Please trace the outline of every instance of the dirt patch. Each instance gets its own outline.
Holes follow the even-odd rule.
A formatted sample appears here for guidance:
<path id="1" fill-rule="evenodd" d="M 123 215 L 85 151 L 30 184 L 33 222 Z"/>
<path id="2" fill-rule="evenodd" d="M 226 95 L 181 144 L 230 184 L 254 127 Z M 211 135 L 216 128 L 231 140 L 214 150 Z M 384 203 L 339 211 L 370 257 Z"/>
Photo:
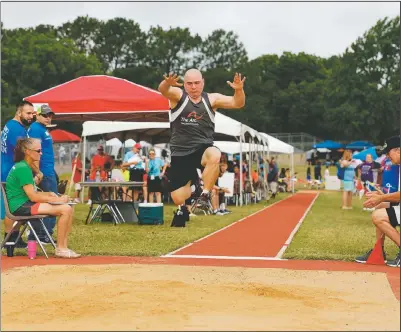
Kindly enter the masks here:
<path id="1" fill-rule="evenodd" d="M 279 269 L 261 269 L 257 268 L 148 265 L 87 265 L 83 266 L 41 266 L 13 269 L 2 273 L 2 330 L 160 330 L 399 330 L 400 322 L 399 302 L 395 299 L 384 273 L 356 272 L 297 271 Z"/>

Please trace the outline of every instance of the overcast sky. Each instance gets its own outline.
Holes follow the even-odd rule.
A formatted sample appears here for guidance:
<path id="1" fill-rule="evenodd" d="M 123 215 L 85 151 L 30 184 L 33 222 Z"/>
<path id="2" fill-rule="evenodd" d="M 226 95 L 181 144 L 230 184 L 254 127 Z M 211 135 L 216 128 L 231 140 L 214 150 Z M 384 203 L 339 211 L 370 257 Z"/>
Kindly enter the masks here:
<path id="1" fill-rule="evenodd" d="M 166 29 L 171 26 L 187 27 L 193 32 L 205 37 L 215 29 L 231 30 L 238 34 L 240 41 L 244 44 L 250 58 L 252 59 L 263 54 L 273 53 L 280 54 L 284 51 L 303 52 L 325 57 L 342 53 L 347 47 L 380 19 L 386 16 L 394 17 L 400 13 L 400 3 L 371 2 L 359 3 L 272 3 L 232 2 L 204 3 L 200 2 L 170 3 L 113 3 L 77 2 L 73 3 L 59 2 L 44 3 L 24 2 L 1 2 L 1 20 L 6 28 L 27 27 L 42 24 L 60 25 L 65 22 L 74 20 L 78 16 L 88 15 L 103 20 L 118 17 L 130 18 L 138 22 L 143 30 L 147 31 L 149 27 L 159 25 Z"/>

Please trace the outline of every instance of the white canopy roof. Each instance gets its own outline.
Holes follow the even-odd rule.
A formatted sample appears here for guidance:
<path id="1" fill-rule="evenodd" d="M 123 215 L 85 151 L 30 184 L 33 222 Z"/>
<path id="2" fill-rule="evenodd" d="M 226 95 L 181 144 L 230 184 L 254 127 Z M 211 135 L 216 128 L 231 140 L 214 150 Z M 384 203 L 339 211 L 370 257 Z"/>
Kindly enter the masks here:
<path id="1" fill-rule="evenodd" d="M 87 121 L 83 123 L 83 129 L 82 136 L 88 136 L 128 131 L 152 129 L 170 129 L 170 122 L 131 122 L 109 121 Z M 216 111 L 215 122 L 215 131 L 216 133 L 233 137 L 239 138 L 241 134 L 248 133 L 253 137 L 263 138 L 257 131 L 247 126 L 242 124 L 238 121 L 231 118 Z"/>
<path id="2" fill-rule="evenodd" d="M 259 133 L 268 140 L 269 151 L 271 152 L 280 153 L 290 154 L 294 153 L 294 147 L 272 136 L 265 133 Z"/>
<path id="3" fill-rule="evenodd" d="M 221 151 L 222 152 L 230 154 L 236 154 L 241 152 L 240 148 L 241 144 L 239 142 L 223 141 L 214 141 L 214 146 L 218 147 Z M 248 143 L 242 143 L 242 152 L 249 152 L 251 148 L 252 144 Z M 258 144 L 257 147 L 258 151 L 264 151 L 265 147 L 264 145 Z M 256 145 L 252 146 L 252 151 L 255 151 Z"/>
<path id="4" fill-rule="evenodd" d="M 109 121 L 87 121 L 83 123 L 83 127 L 82 136 L 90 136 L 117 132 L 137 130 L 142 129 L 164 128 L 168 129 L 171 125 L 167 122 L 131 122 Z"/>

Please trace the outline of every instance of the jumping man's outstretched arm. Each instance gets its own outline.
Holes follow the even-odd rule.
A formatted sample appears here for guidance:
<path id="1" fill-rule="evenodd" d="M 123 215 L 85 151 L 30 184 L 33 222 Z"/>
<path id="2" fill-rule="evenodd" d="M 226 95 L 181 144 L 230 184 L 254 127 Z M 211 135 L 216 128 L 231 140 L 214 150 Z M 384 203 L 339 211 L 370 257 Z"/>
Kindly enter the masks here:
<path id="1" fill-rule="evenodd" d="M 214 110 L 219 108 L 224 109 L 235 109 L 242 108 L 245 104 L 245 94 L 243 88 L 246 77 L 242 78 L 240 73 L 236 73 L 233 82 L 227 81 L 227 84 L 231 86 L 234 90 L 234 96 L 227 96 L 217 93 L 213 93 L 209 94 L 209 98 L 212 106 Z"/>
<path id="2" fill-rule="evenodd" d="M 158 88 L 158 89 L 164 97 L 168 98 L 172 103 L 177 103 L 180 99 L 182 95 L 182 90 L 178 87 L 183 85 L 184 84 L 178 82 L 179 78 L 176 74 L 172 75 L 172 74 L 167 75 L 169 76 L 164 75 L 164 79 L 160 84 Z"/>

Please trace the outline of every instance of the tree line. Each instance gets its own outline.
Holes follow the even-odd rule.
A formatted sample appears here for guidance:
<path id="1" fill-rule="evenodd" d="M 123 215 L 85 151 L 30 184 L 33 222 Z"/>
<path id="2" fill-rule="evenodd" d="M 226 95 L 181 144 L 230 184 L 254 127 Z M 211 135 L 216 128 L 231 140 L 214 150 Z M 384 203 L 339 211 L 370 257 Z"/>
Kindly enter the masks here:
<path id="1" fill-rule="evenodd" d="M 82 16 L 58 26 L 40 25 L 30 28 L 7 29 L 1 24 L 2 35 L 1 86 L 2 126 L 15 112 L 15 104 L 23 98 L 83 75 L 105 74 L 123 78 L 156 89 L 165 73 L 174 72 L 182 75 L 188 69 L 194 67 L 202 70 L 206 83 L 206 91 L 233 94 L 225 82 L 231 80 L 236 70 L 247 77 L 245 87 L 247 99 L 245 108 L 241 111 L 226 111 L 228 115 L 262 132 L 306 132 L 321 138 L 344 141 L 367 139 L 378 143 L 389 135 L 399 132 L 400 114 L 400 40 L 399 36 L 400 16 L 381 19 L 340 54 L 327 58 L 304 53 L 266 54 L 252 60 L 248 59 L 247 51 L 235 32 L 217 29 L 204 38 L 191 32 L 188 28 L 174 27 L 167 29 L 157 26 L 145 31 L 132 19 L 116 18 L 105 21 L 86 16 Z M 65 122 L 64 128 L 80 135 L 81 125 Z"/>

